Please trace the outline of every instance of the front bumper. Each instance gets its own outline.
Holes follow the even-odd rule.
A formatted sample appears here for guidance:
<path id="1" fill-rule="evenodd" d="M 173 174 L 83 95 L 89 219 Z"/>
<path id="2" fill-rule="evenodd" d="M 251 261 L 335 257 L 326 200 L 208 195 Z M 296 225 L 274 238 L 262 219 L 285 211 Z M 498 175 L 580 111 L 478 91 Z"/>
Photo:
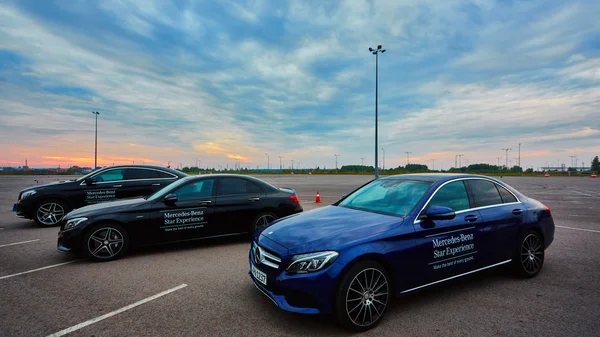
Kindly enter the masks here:
<path id="1" fill-rule="evenodd" d="M 57 249 L 60 252 L 66 253 L 79 251 L 81 249 L 81 245 L 83 234 L 83 227 L 76 227 L 72 229 L 65 231 L 62 229 L 63 227 L 61 226 L 61 230 L 58 232 Z"/>
<path id="2" fill-rule="evenodd" d="M 33 212 L 34 206 L 33 202 L 29 202 L 25 199 L 19 201 L 13 206 L 15 210 L 16 216 L 19 217 L 29 219 L 33 219 Z"/>
<path id="3" fill-rule="evenodd" d="M 254 284 L 258 289 L 281 309 L 291 312 L 303 314 L 327 314 L 333 312 L 333 307 L 337 285 L 337 277 L 341 272 L 344 266 L 336 262 L 325 269 L 317 272 L 301 274 L 295 274 L 289 273 L 284 270 L 287 264 L 282 262 L 278 270 L 262 265 L 253 265 L 258 269 L 267 275 L 267 284 L 266 286 L 259 282 L 250 272 L 250 276 Z M 251 272 L 253 263 L 253 251 L 249 252 L 249 267 Z"/>

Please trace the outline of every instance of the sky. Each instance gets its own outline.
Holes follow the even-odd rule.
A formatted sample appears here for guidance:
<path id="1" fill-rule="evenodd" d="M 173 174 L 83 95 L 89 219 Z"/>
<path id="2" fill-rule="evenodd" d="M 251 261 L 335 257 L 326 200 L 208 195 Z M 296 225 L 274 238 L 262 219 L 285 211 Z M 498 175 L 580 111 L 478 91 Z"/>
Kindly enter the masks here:
<path id="1" fill-rule="evenodd" d="M 510 166 L 515 164 L 521 142 L 521 167 L 571 164 L 577 155 L 578 167 L 600 154 L 600 2 L 596 0 L 463 1 L 415 0 L 327 1 L 137 0 L 0 0 L 0 166 L 24 165 L 26 159 L 30 166 L 94 165 L 94 111 L 98 111 L 98 166 L 134 163 L 232 168 L 238 159 L 244 167 L 284 166 L 333 168 L 337 165 L 374 164 L 375 88 L 375 57 L 367 49 L 382 44 L 386 52 L 379 55 L 379 165 L 385 152 L 385 168 L 396 167 L 412 162 L 444 169 L 454 166 L 457 153 L 462 155 L 462 164 L 506 162 L 506 147 Z"/>

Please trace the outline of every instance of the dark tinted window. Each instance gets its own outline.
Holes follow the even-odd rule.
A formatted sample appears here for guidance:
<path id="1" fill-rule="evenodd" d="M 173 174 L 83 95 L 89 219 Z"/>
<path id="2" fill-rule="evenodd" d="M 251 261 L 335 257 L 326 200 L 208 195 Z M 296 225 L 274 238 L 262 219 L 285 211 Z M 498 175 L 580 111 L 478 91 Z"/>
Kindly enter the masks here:
<path id="1" fill-rule="evenodd" d="M 157 171 L 159 174 L 160 178 L 176 178 L 173 174 L 161 171 Z"/>
<path id="2" fill-rule="evenodd" d="M 155 170 L 146 169 L 134 168 L 130 168 L 132 169 L 127 169 L 125 176 L 126 181 L 127 180 L 148 179 L 158 179 L 160 176 L 159 172 Z"/>
<path id="3" fill-rule="evenodd" d="M 455 212 L 470 208 L 469 198 L 463 181 L 456 181 L 447 184 L 443 186 L 436 192 L 434 196 L 429 203 L 429 206 L 442 206 L 451 208 Z"/>
<path id="4" fill-rule="evenodd" d="M 489 181 L 483 180 L 469 180 L 468 183 L 470 186 L 475 202 L 475 206 L 479 207 L 491 205 L 502 204 L 503 203 L 495 184 Z"/>
<path id="5" fill-rule="evenodd" d="M 245 179 L 235 178 L 224 178 L 219 181 L 218 194 L 221 195 L 232 195 L 254 193 L 262 193 L 262 190 L 255 184 Z"/>
<path id="6" fill-rule="evenodd" d="M 206 179 L 204 180 L 196 181 L 185 185 L 181 187 L 174 192 L 178 197 L 179 201 L 191 200 L 195 199 L 204 198 L 212 196 L 213 189 L 214 183 L 214 179 Z"/>
<path id="7" fill-rule="evenodd" d="M 497 185 L 497 187 L 499 191 L 503 201 L 505 203 L 517 202 L 517 200 L 508 190 L 503 187 L 499 185 Z"/>
<path id="8" fill-rule="evenodd" d="M 94 176 L 93 178 L 95 178 L 97 182 L 106 182 L 123 180 L 124 174 L 125 169 L 112 169 L 103 172 Z"/>

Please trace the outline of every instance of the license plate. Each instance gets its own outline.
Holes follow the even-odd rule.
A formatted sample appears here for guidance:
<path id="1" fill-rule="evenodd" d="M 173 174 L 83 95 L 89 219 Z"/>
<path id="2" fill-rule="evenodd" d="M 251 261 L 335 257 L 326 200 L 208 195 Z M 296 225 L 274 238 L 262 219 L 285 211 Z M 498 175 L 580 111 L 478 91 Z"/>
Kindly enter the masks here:
<path id="1" fill-rule="evenodd" d="M 16 212 L 17 210 L 17 204 L 13 204 L 12 212 Z"/>
<path id="2" fill-rule="evenodd" d="M 264 285 L 266 286 L 267 284 L 267 275 L 263 272 L 259 270 L 253 265 L 252 266 L 251 271 L 254 278 Z"/>

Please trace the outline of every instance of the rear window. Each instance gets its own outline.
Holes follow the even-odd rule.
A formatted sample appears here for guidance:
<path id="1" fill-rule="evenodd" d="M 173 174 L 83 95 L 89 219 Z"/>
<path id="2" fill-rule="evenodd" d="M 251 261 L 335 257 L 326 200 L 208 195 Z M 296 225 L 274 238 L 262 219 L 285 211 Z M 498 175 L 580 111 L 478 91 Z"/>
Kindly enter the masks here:
<path id="1" fill-rule="evenodd" d="M 341 201 L 337 206 L 393 215 L 406 216 L 415 206 L 423 196 L 430 186 L 429 182 L 414 181 L 402 179 L 385 179 L 375 181 L 359 189 Z"/>

